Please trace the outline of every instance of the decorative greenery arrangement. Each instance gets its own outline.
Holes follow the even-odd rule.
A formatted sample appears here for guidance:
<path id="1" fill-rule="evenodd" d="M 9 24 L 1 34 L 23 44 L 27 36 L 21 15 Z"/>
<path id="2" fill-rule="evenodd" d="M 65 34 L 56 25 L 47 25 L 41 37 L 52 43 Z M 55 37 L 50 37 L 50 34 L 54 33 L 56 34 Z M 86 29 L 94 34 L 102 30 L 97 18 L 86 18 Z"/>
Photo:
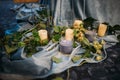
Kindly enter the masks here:
<path id="1" fill-rule="evenodd" d="M 81 44 L 82 48 L 84 48 L 86 51 L 81 55 L 77 55 L 72 58 L 72 61 L 75 62 L 79 60 L 81 59 L 79 58 L 89 58 L 94 56 L 90 54 L 92 53 L 90 52 L 97 54 L 98 56 L 97 55 L 96 60 L 101 60 L 103 56 L 102 52 L 102 48 L 105 43 L 102 39 L 99 43 L 97 39 L 94 41 L 92 42 L 94 43 L 88 42 L 90 41 L 86 38 L 85 33 L 87 29 L 85 29 L 83 24 L 82 24 L 80 25 L 76 28 L 72 27 L 72 28 L 74 31 L 74 41 L 75 41 L 79 42 Z M 54 29 L 56 30 L 54 30 L 56 34 L 57 32 L 56 36 L 57 34 L 56 41 L 59 41 L 60 37 L 62 37 L 65 31 L 64 30 L 66 29 L 61 29 L 60 27 L 55 27 Z M 58 63 L 62 61 L 58 58 L 53 58 L 53 62 L 54 60 L 57 64 Z M 76 46 L 75 42 L 74 42 L 73 46 L 76 47 Z M 63 26 L 62 28 L 64 28 Z M 53 38 L 54 40 L 54 37 Z"/>
<path id="2" fill-rule="evenodd" d="M 60 38 L 64 36 L 65 32 L 65 30 L 68 28 L 64 26 L 56 26 L 52 27 L 49 25 L 50 27 L 47 26 L 46 22 L 42 21 L 40 22 L 35 24 L 35 27 L 31 29 L 21 32 L 17 32 L 13 34 L 9 35 L 7 35 L 4 37 L 4 41 L 3 43 L 8 54 L 9 55 L 10 55 L 15 52 L 20 48 L 25 47 L 24 52 L 28 54 L 25 56 L 30 57 L 35 53 L 39 51 L 39 50 L 36 49 L 37 46 L 45 45 L 48 44 L 47 40 L 45 44 L 40 44 L 40 39 L 38 35 L 38 30 L 43 29 L 52 28 L 50 32 L 52 33 L 49 33 L 53 36 L 49 36 L 49 40 L 52 40 L 52 42 L 59 42 Z M 81 25 L 80 24 L 78 28 L 76 28 L 72 27 L 72 28 L 74 31 L 74 40 L 73 44 L 74 48 L 78 46 L 77 45 L 75 42 L 76 41 L 81 44 L 82 48 L 85 49 L 85 52 L 80 55 L 75 55 L 72 59 L 72 60 L 74 63 L 81 59 L 82 58 L 90 58 L 94 56 L 90 54 L 92 53 L 91 52 L 98 55 L 96 58 L 97 61 L 101 60 L 103 58 L 102 49 L 102 48 L 105 43 L 105 41 L 104 40 L 98 41 L 96 38 L 95 41 L 91 42 L 86 38 L 85 33 L 87 29 L 87 26 L 92 27 L 91 30 L 96 29 L 96 30 L 98 29 L 91 26 L 93 26 L 92 23 L 96 20 L 94 19 L 90 19 L 88 18 L 82 21 L 86 21 L 82 23 L 85 23 Z M 108 24 L 107 24 L 109 28 L 108 29 L 108 34 L 115 34 L 115 30 L 120 30 L 120 26 L 118 25 L 113 26 L 113 27 Z M 58 63 L 62 62 L 63 61 L 59 58 L 57 58 L 53 56 L 52 59 L 53 62 Z M 26 34 L 28 33 L 32 33 L 33 34 L 29 37 L 26 37 L 22 42 L 21 39 Z M 57 77 L 53 80 L 63 80 L 62 77 Z M 67 78 L 69 78 L 69 70 L 68 68 L 68 73 Z M 120 35 L 117 36 L 120 41 Z M 88 23 L 90 24 L 87 24 Z"/>
<path id="3" fill-rule="evenodd" d="M 64 37 L 65 31 L 67 28 L 64 26 L 55 26 L 53 27 L 54 33 L 53 31 L 52 41 L 54 42 L 58 42 L 63 35 Z"/>
<path id="4" fill-rule="evenodd" d="M 8 54 L 13 53 L 19 48 L 21 47 L 25 47 L 25 52 L 27 53 L 27 57 L 31 57 L 30 56 L 38 51 L 40 51 L 36 49 L 36 46 L 46 45 L 48 42 L 49 41 L 45 41 L 45 44 L 40 44 L 40 40 L 38 34 L 38 30 L 42 29 L 46 29 L 49 28 L 46 23 L 46 21 L 42 20 L 40 20 L 39 23 L 36 23 L 34 28 L 26 31 L 21 32 L 17 32 L 11 35 L 6 35 L 5 38 L 4 45 Z M 88 26 L 93 28 L 91 28 L 91 30 L 96 29 L 98 29 L 91 26 L 94 26 L 92 25 L 95 20 L 96 22 L 96 20 L 92 18 L 88 18 L 84 20 L 83 21 L 84 24 L 82 24 L 77 28 L 72 27 L 72 28 L 74 31 L 74 41 L 76 41 L 80 43 L 82 47 L 86 50 L 84 54 L 82 55 L 84 56 L 74 56 L 73 61 L 75 61 L 82 57 L 86 57 L 88 58 L 92 56 L 90 53 L 93 52 L 93 53 L 97 53 L 99 58 L 95 58 L 98 60 L 102 59 L 102 46 L 103 46 L 105 42 L 102 40 L 103 41 L 98 41 L 97 39 L 91 43 L 87 38 L 86 39 L 85 33 L 87 29 L 85 28 Z M 51 31 L 53 33 L 49 33 L 53 35 L 54 36 L 49 36 L 49 40 L 52 40 L 53 42 L 57 42 L 61 39 L 60 38 L 64 36 L 65 32 L 65 30 L 68 28 L 64 26 L 55 26 L 53 27 L 49 26 L 52 28 Z M 113 26 L 113 27 L 106 23 L 104 24 L 107 24 L 109 28 L 108 29 L 108 33 L 111 34 L 115 34 L 115 29 L 116 30 L 120 30 L 120 26 L 118 25 Z M 32 36 L 28 37 L 22 41 L 20 41 L 23 36 L 27 33 L 28 33 L 31 32 L 32 34 Z M 74 48 L 75 47 L 77 46 L 75 42 L 73 44 Z M 47 17 L 43 15 L 42 16 L 43 19 L 43 16 L 45 17 Z M 118 38 L 119 40 L 119 36 L 118 34 Z M 113 31 L 114 33 L 112 33 Z"/>

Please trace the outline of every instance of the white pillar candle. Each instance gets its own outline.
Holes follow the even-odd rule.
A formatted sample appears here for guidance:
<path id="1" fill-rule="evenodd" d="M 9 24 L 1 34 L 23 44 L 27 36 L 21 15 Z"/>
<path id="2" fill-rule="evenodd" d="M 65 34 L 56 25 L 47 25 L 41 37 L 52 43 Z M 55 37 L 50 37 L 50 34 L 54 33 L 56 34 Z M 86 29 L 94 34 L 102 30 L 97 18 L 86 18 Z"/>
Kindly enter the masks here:
<path id="1" fill-rule="evenodd" d="M 65 36 L 65 40 L 71 40 L 69 41 L 73 40 L 74 34 L 72 29 L 66 29 Z"/>
<path id="2" fill-rule="evenodd" d="M 107 29 L 107 25 L 103 24 L 100 24 L 98 30 L 98 36 L 102 36 L 101 37 L 105 35 Z"/>
<path id="3" fill-rule="evenodd" d="M 42 41 L 48 39 L 48 35 L 47 30 L 39 30 L 38 33 L 40 37 L 41 42 Z"/>
<path id="4" fill-rule="evenodd" d="M 82 20 L 75 20 L 73 24 L 74 29 L 75 28 L 79 28 L 80 24 L 83 24 Z"/>

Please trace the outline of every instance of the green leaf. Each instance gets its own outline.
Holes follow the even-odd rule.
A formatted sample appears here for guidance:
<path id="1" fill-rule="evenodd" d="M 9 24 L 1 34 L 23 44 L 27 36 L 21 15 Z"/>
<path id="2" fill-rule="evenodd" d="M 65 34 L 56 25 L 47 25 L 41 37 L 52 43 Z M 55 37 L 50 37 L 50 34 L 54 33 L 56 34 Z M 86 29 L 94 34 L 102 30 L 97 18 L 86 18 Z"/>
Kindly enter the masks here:
<path id="1" fill-rule="evenodd" d="M 53 62 L 58 63 L 62 62 L 62 59 L 58 58 L 57 59 L 54 55 L 52 58 L 52 60 Z"/>
<path id="2" fill-rule="evenodd" d="M 28 57 L 28 58 L 32 56 L 34 54 L 30 52 L 28 52 L 30 53 L 25 56 Z"/>
<path id="3" fill-rule="evenodd" d="M 85 45 L 90 46 L 90 43 L 88 39 L 84 37 L 83 41 L 82 41 Z"/>
<path id="4" fill-rule="evenodd" d="M 77 34 L 77 30 L 75 28 L 74 30 L 74 35 L 76 35 Z"/>
<path id="5" fill-rule="evenodd" d="M 9 54 L 17 50 L 19 48 L 17 47 L 10 47 L 7 45 L 3 46 L 5 47 L 7 53 Z"/>
<path id="6" fill-rule="evenodd" d="M 58 33 L 60 32 L 60 27 L 59 26 L 55 26 L 54 29 L 55 32 Z"/>
<path id="7" fill-rule="evenodd" d="M 120 35 L 118 35 L 117 38 L 120 44 Z"/>
<path id="8" fill-rule="evenodd" d="M 53 79 L 51 80 L 65 80 L 61 77 L 57 77 Z"/>
<path id="9" fill-rule="evenodd" d="M 85 57 L 89 58 L 93 55 L 90 54 L 91 51 L 88 49 L 87 49 L 84 54 L 83 57 L 84 57 L 87 58 Z"/>
<path id="10" fill-rule="evenodd" d="M 38 36 L 38 31 L 37 30 L 33 30 L 32 33 L 35 41 L 38 41 L 36 42 L 40 41 L 39 34 Z"/>
<path id="11" fill-rule="evenodd" d="M 25 47 L 25 43 L 23 42 L 18 42 L 18 46 L 21 47 Z"/>
<path id="12" fill-rule="evenodd" d="M 78 46 L 76 42 L 73 42 L 73 48 L 76 48 Z"/>
<path id="13" fill-rule="evenodd" d="M 38 42 L 39 41 L 40 41 L 39 37 L 35 37 L 34 40 Z"/>
<path id="14" fill-rule="evenodd" d="M 39 23 L 39 25 L 41 29 L 45 29 L 46 28 L 46 24 L 44 23 Z"/>
<path id="15" fill-rule="evenodd" d="M 81 59 L 82 56 L 81 55 L 77 55 L 73 57 L 72 60 L 74 62 L 76 62 Z"/>
<path id="16" fill-rule="evenodd" d="M 83 20 L 85 28 L 92 27 L 90 28 L 94 28 L 92 26 L 95 20 L 96 22 L 97 20 L 91 17 L 86 18 L 84 21 Z"/>
<path id="17" fill-rule="evenodd" d="M 41 44 L 43 45 L 47 45 L 48 43 L 48 39 L 44 40 L 43 40 Z"/>
<path id="18" fill-rule="evenodd" d="M 55 34 L 52 39 L 52 40 L 56 41 L 60 41 L 59 40 L 61 37 L 61 35 L 59 34 Z"/>
<path id="19" fill-rule="evenodd" d="M 120 25 L 114 25 L 113 28 L 115 30 L 120 30 Z"/>
<path id="20" fill-rule="evenodd" d="M 38 32 L 35 28 L 32 32 L 32 33 L 34 37 L 38 37 Z"/>

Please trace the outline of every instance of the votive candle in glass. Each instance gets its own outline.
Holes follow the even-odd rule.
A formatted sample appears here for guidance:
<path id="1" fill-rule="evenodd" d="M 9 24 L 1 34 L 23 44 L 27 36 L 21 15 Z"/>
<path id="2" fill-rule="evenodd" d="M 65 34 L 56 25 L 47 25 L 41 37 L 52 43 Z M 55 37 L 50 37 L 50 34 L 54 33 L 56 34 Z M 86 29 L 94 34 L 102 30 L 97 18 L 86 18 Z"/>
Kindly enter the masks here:
<path id="1" fill-rule="evenodd" d="M 91 42 L 93 42 L 94 41 L 96 37 L 96 33 L 93 31 L 89 31 L 89 30 L 85 32 L 85 35 L 87 39 Z"/>
<path id="2" fill-rule="evenodd" d="M 69 40 L 61 40 L 60 43 L 60 47 L 59 45 L 60 49 L 60 53 L 61 52 L 65 54 L 70 54 L 72 52 L 73 48 L 73 42 Z"/>

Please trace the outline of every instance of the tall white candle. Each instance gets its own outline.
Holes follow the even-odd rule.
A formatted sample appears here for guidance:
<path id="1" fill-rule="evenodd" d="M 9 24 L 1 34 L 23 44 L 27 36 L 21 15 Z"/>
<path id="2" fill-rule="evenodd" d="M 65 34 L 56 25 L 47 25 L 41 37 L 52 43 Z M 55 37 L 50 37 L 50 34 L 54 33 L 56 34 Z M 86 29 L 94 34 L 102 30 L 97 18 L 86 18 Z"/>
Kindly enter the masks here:
<path id="1" fill-rule="evenodd" d="M 42 41 L 48 39 L 48 35 L 47 30 L 39 30 L 38 33 L 40 37 L 41 42 Z"/>
<path id="2" fill-rule="evenodd" d="M 73 39 L 74 35 L 73 30 L 71 29 L 66 29 L 65 36 L 65 40 L 70 40 L 71 41 Z"/>
<path id="3" fill-rule="evenodd" d="M 74 29 L 75 28 L 79 28 L 80 24 L 83 24 L 83 21 L 81 20 L 75 20 L 73 24 Z"/>

